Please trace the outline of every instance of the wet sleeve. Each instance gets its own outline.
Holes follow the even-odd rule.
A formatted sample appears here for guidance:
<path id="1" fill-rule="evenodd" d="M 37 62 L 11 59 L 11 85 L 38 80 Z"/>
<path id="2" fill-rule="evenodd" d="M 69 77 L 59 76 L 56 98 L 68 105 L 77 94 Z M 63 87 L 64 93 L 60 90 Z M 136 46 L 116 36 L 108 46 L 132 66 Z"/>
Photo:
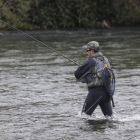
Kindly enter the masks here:
<path id="1" fill-rule="evenodd" d="M 78 79 L 89 70 L 93 67 L 95 67 L 95 61 L 91 58 L 92 59 L 88 59 L 82 66 L 78 67 L 76 71 L 75 72 L 75 77 Z"/>

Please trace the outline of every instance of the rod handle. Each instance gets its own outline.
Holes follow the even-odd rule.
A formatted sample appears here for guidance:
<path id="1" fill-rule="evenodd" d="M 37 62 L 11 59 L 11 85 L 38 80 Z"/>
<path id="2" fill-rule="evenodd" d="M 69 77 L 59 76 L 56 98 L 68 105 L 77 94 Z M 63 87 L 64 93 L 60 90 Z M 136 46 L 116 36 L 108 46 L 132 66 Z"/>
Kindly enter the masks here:
<path id="1" fill-rule="evenodd" d="M 115 106 L 114 101 L 112 96 L 111 95 L 112 105 L 114 108 Z"/>

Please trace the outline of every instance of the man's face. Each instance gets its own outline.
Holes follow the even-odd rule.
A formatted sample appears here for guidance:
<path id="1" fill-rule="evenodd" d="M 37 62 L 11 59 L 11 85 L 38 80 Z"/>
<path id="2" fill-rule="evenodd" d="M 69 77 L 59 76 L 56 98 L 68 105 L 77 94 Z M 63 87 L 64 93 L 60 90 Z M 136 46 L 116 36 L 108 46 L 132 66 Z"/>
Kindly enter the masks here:
<path id="1" fill-rule="evenodd" d="M 88 48 L 87 49 L 87 53 L 90 58 L 94 53 L 94 50 L 92 50 Z"/>

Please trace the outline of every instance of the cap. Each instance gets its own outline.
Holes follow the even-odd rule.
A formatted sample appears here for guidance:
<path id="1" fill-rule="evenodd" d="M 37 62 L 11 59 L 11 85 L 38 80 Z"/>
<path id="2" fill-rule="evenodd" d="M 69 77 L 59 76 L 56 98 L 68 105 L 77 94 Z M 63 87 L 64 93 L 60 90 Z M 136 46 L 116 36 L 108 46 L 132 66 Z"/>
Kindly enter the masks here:
<path id="1" fill-rule="evenodd" d="M 99 49 L 99 45 L 98 42 L 94 41 L 91 41 L 86 45 L 82 47 L 84 48 L 88 49 L 86 48 L 92 49 L 96 51 L 99 51 L 100 47 Z"/>

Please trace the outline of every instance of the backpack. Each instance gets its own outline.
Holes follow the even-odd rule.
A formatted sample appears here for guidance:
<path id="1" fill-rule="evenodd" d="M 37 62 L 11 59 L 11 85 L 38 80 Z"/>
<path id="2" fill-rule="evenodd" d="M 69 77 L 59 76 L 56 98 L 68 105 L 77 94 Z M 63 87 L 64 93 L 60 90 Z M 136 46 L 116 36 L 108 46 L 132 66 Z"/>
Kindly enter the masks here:
<path id="1" fill-rule="evenodd" d="M 112 101 L 113 108 L 114 106 L 115 108 L 113 97 L 115 90 L 115 78 L 114 74 L 112 70 L 106 67 L 103 72 L 103 84 L 106 90 Z"/>

